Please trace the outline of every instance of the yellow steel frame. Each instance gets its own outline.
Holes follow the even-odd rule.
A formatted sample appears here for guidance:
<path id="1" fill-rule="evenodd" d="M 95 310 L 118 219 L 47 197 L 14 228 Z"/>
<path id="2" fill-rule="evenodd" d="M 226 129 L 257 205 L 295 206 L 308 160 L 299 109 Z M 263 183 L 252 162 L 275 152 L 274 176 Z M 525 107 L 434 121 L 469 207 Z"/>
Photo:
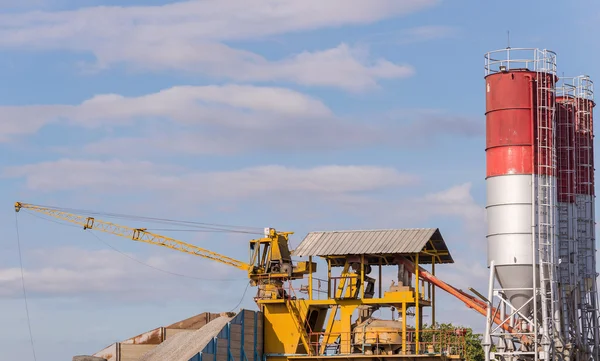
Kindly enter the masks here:
<path id="1" fill-rule="evenodd" d="M 402 354 L 408 354 L 406 317 L 408 307 L 415 306 L 419 308 L 425 306 L 431 306 L 430 302 L 420 300 L 415 291 L 402 291 L 386 293 L 384 297 L 379 299 L 297 300 L 259 300 L 265 319 L 264 342 L 265 354 L 272 355 L 306 354 L 310 356 L 323 355 L 326 345 L 331 343 L 340 336 L 340 355 L 351 354 L 352 314 L 361 305 L 389 305 L 397 307 L 401 310 L 403 322 L 402 329 Z M 310 337 L 304 328 L 311 310 L 319 313 L 318 322 L 310 327 L 317 330 L 324 329 L 323 339 L 318 348 L 312 347 L 319 339 Z M 415 353 L 419 353 L 420 315 L 417 320 L 415 330 Z M 311 339 L 311 346 L 306 347 L 306 339 Z M 287 312 L 291 308 L 302 312 Z M 335 319 L 339 311 L 340 317 L 339 321 Z M 303 345 L 303 349 L 298 350 L 298 345 Z M 275 356 L 273 360 L 279 360 Z"/>
<path id="2" fill-rule="evenodd" d="M 334 288 L 331 282 L 332 276 L 331 268 L 332 259 L 345 258 L 340 256 L 324 257 L 328 265 L 328 299 L 315 299 L 312 295 L 313 291 L 312 278 L 309 272 L 308 299 L 257 300 L 264 314 L 265 354 L 270 355 L 268 360 L 283 361 L 291 355 L 305 354 L 310 357 L 318 358 L 324 355 L 326 345 L 331 344 L 339 337 L 340 356 L 352 355 L 352 314 L 362 305 L 380 305 L 386 307 L 392 306 L 397 308 L 402 317 L 402 354 L 408 355 L 407 340 L 408 333 L 406 321 L 408 307 L 415 307 L 415 328 L 410 333 L 415 335 L 414 344 L 414 353 L 419 354 L 421 350 L 419 344 L 422 325 L 422 308 L 432 306 L 432 300 L 425 298 L 425 289 L 419 283 L 419 253 L 409 256 L 415 264 L 415 286 L 414 290 L 385 291 L 376 298 L 363 298 L 365 293 L 365 279 L 364 272 L 359 276 L 350 272 L 348 260 L 340 271 L 340 283 Z M 318 335 L 310 336 L 310 330 L 324 330 L 320 341 Z M 319 315 L 309 325 L 311 312 L 315 312 Z M 360 255 L 361 269 L 365 266 L 365 255 Z M 360 287 L 348 287 L 356 284 L 360 279 Z M 310 345 L 305 341 L 310 339 Z M 312 262 L 311 256 L 308 262 Z"/>

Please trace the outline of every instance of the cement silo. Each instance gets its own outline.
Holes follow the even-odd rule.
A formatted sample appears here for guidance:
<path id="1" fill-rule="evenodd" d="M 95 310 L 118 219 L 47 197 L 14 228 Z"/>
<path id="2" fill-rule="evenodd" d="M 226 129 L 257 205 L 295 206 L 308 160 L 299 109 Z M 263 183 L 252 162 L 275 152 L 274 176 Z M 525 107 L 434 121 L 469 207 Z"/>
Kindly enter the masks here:
<path id="1" fill-rule="evenodd" d="M 555 275 L 557 205 L 556 200 L 557 175 L 555 138 L 556 86 L 556 55 L 549 50 L 508 48 L 490 52 L 485 55 L 486 127 L 486 147 L 487 223 L 488 263 L 490 270 L 489 298 L 499 300 L 501 316 L 508 323 L 515 324 L 516 338 L 531 338 L 530 346 L 516 352 L 526 354 L 541 352 L 544 358 L 551 354 L 551 337 L 558 319 Z M 502 330 L 491 326 L 489 314 L 486 332 L 487 343 L 494 337 L 502 338 Z M 500 348 L 494 353 L 515 355 L 515 352 Z"/>
<path id="2" fill-rule="evenodd" d="M 526 304 L 532 297 L 535 273 L 533 269 L 533 262 L 537 255 L 537 247 L 531 241 L 542 236 L 542 246 L 550 241 L 554 233 L 554 195 L 556 187 L 556 167 L 554 163 L 554 115 L 555 101 L 554 90 L 556 78 L 554 71 L 554 53 L 533 49 L 531 58 L 493 58 L 502 54 L 526 53 L 531 49 L 506 49 L 488 54 L 486 72 L 486 164 L 488 239 L 488 262 L 494 261 L 497 280 L 511 305 L 526 315 L 531 311 L 532 303 Z"/>

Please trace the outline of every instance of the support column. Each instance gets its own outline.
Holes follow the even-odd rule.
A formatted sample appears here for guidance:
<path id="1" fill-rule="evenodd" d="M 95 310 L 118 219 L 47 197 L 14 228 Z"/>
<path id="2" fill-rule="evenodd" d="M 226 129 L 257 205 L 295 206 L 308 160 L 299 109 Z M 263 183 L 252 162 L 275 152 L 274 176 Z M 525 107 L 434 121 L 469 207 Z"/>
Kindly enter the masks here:
<path id="1" fill-rule="evenodd" d="M 407 354 L 407 347 L 406 343 L 407 335 L 407 328 L 406 319 L 407 321 L 406 315 L 407 307 L 406 302 L 403 302 L 402 305 L 402 350 L 403 354 Z"/>
<path id="2" fill-rule="evenodd" d="M 432 305 L 432 325 L 435 325 L 435 310 L 436 308 L 435 303 L 436 305 L 435 298 L 435 289 L 436 289 L 435 285 L 432 285 L 431 293 Z M 435 257 L 432 257 L 432 274 L 435 278 Z"/>
<path id="3" fill-rule="evenodd" d="M 313 298 L 313 277 L 312 260 L 312 256 L 309 256 L 309 291 L 308 289 L 309 295 L 309 300 L 312 300 Z"/>
<path id="4" fill-rule="evenodd" d="M 365 263 L 365 259 L 364 255 L 365 254 L 361 255 L 361 265 L 360 284 L 360 298 L 363 299 L 364 299 L 364 289 L 365 289 L 364 285 L 364 281 Z"/>
<path id="5" fill-rule="evenodd" d="M 379 287 L 379 298 L 382 298 L 382 262 L 381 258 L 379 258 L 379 275 L 378 279 Z"/>
<path id="6" fill-rule="evenodd" d="M 327 264 L 328 268 L 327 272 L 328 288 L 327 292 L 328 298 L 332 298 L 331 291 L 331 260 L 329 259 L 327 259 Z"/>
<path id="7" fill-rule="evenodd" d="M 415 353 L 419 355 L 420 327 L 421 329 L 421 316 L 419 300 L 420 299 L 419 278 L 419 254 L 416 255 L 415 270 L 415 317 Z"/>
<path id="8" fill-rule="evenodd" d="M 340 354 L 350 354 L 352 349 L 352 338 L 351 331 L 352 315 L 356 308 L 353 304 L 352 306 L 341 306 L 340 326 Z"/>

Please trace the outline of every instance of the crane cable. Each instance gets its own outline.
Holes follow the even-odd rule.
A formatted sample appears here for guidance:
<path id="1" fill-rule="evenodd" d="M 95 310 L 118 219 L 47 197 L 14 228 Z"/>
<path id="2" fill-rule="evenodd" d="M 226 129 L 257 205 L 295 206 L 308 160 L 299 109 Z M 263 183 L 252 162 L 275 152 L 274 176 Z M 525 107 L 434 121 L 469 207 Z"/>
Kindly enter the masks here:
<path id="1" fill-rule="evenodd" d="M 27 318 L 27 322 L 28 326 L 30 339 L 33 355 L 34 360 L 37 361 L 34 342 L 32 333 L 31 322 L 29 311 L 27 296 L 24 277 L 24 269 L 22 259 L 21 245 L 20 238 L 19 230 L 18 217 L 17 213 L 15 213 L 15 220 L 17 240 L 19 257 L 21 273 L 21 277 L 24 300 Z"/>
<path id="2" fill-rule="evenodd" d="M 173 272 L 156 267 L 148 264 L 134 257 L 130 256 L 108 243 L 95 233 L 90 230 L 89 233 L 97 240 L 121 255 L 130 259 L 140 264 L 158 271 L 177 276 L 199 280 L 206 281 L 225 281 L 223 282 L 236 281 L 247 280 L 247 278 L 231 278 L 225 279 L 205 278 Z M 65 223 L 52 219 L 41 216 L 32 212 L 25 212 L 28 214 L 46 221 L 52 222 L 61 225 L 70 227 L 81 228 L 70 223 Z"/>
<path id="3" fill-rule="evenodd" d="M 238 304 L 231 309 L 230 312 L 234 312 L 236 308 L 238 308 L 240 306 L 244 299 L 246 293 L 250 285 L 250 283 L 248 282 L 239 302 L 238 303 Z"/>
<path id="4" fill-rule="evenodd" d="M 155 270 L 163 272 L 169 274 L 182 277 L 205 281 L 236 281 L 247 280 L 247 278 L 218 279 L 210 278 L 205 278 L 188 275 L 182 274 L 177 273 L 166 270 L 150 265 L 139 260 L 122 252 L 103 240 L 94 232 L 90 232 L 96 239 L 112 249 L 114 251 L 142 265 L 146 266 Z"/>
<path id="5" fill-rule="evenodd" d="M 33 206 L 40 207 L 53 210 L 88 216 L 102 216 L 108 218 L 116 218 L 150 222 L 183 226 L 200 229 L 206 231 L 229 232 L 236 233 L 263 234 L 263 228 L 246 226 L 230 225 L 192 221 L 185 221 L 163 218 L 140 216 L 105 212 L 101 212 L 89 210 L 39 205 L 32 205 Z M 171 230 L 178 230 L 176 229 L 168 229 Z"/>

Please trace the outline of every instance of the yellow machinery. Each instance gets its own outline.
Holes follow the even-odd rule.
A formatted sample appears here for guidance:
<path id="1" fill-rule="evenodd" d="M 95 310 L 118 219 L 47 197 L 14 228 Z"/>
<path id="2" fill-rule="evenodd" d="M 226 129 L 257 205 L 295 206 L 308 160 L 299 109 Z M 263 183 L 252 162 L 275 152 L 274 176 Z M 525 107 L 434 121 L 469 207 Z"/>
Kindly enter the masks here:
<path id="1" fill-rule="evenodd" d="M 432 283 L 420 279 L 419 271 L 431 279 L 432 275 L 420 269 L 419 264 L 430 264 L 434 274 L 436 264 L 454 262 L 438 229 L 408 229 L 372 231 L 310 232 L 292 254 L 298 257 L 308 257 L 308 262 L 293 262 L 288 243 L 289 232 L 279 232 L 271 228 L 265 229 L 265 238 L 250 240 L 250 262 L 246 263 L 181 241 L 150 232 L 145 229 L 123 226 L 53 208 L 17 202 L 14 210 L 28 209 L 80 225 L 85 229 L 97 230 L 138 241 L 166 247 L 223 263 L 247 271 L 251 285 L 259 287 L 255 300 L 264 317 L 264 356 L 273 361 L 332 357 L 373 359 L 415 357 L 431 359 L 450 358 L 464 359 L 465 349 L 464 338 L 443 336 L 440 331 L 422 331 L 423 308 L 434 306 L 435 290 Z M 384 292 L 383 283 L 383 267 L 393 267 L 397 272 L 397 280 Z M 312 257 L 319 257 L 326 265 L 327 274 L 323 279 L 314 276 L 318 268 Z M 372 317 L 375 311 L 392 313 L 391 320 L 382 320 Z M 308 283 L 295 288 L 292 281 L 303 281 L 307 275 Z M 407 319 L 413 313 L 415 317 L 414 328 L 407 325 Z M 435 307 L 430 314 L 435 323 Z"/>
<path id="2" fill-rule="evenodd" d="M 251 254 L 250 263 L 246 263 L 178 240 L 146 231 L 145 229 L 128 227 L 67 212 L 54 208 L 16 202 L 14 209 L 18 212 L 23 208 L 38 212 L 82 226 L 84 230 L 91 229 L 100 231 L 142 242 L 158 245 L 216 261 L 247 271 L 252 286 L 259 286 L 258 298 L 285 298 L 283 286 L 284 281 L 300 279 L 310 271 L 307 262 L 299 262 L 296 266 L 292 265 L 291 255 L 288 245 L 288 237 L 292 232 L 278 232 L 271 228 L 265 229 L 265 238 L 251 240 L 249 245 Z M 316 271 L 316 264 L 312 265 Z"/>

